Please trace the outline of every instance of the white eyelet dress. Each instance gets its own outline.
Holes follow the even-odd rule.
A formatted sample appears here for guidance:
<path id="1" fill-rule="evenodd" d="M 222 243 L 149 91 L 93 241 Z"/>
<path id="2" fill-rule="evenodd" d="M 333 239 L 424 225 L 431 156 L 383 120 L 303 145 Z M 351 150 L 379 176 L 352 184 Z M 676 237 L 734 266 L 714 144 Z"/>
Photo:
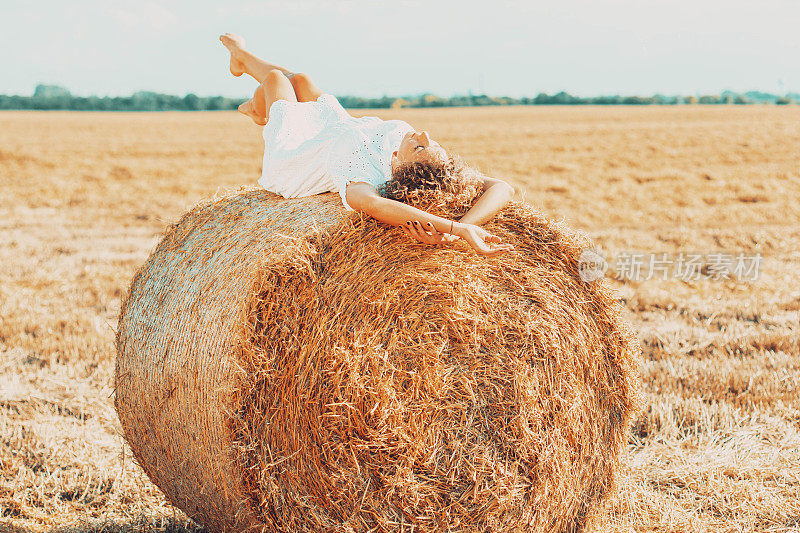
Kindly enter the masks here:
<path id="1" fill-rule="evenodd" d="M 353 211 L 346 201 L 345 191 L 348 183 L 364 181 L 378 187 L 391 178 L 390 160 L 406 133 L 415 130 L 402 120 L 385 120 L 375 117 L 355 118 L 348 113 L 333 95 L 323 94 L 315 102 L 291 102 L 278 99 L 270 108 L 269 119 L 263 130 L 265 145 L 262 174 L 258 182 L 264 188 L 288 198 L 309 196 L 330 191 L 339 192 L 344 208 Z"/>

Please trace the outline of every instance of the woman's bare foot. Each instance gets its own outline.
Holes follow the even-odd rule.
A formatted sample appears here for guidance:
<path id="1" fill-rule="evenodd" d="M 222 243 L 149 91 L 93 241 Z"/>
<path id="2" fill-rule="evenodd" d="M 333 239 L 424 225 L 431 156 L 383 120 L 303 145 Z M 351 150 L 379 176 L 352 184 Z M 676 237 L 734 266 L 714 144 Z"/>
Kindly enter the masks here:
<path id="1" fill-rule="evenodd" d="M 238 107 L 238 111 L 243 114 L 251 118 L 257 125 L 262 126 L 266 125 L 266 121 L 265 121 L 263 116 L 259 114 L 256 110 L 252 99 L 243 103 Z"/>
<path id="2" fill-rule="evenodd" d="M 238 58 L 239 53 L 245 49 L 245 42 L 243 38 L 237 35 L 231 33 L 227 33 L 220 36 L 219 39 L 227 49 L 228 48 L 231 54 L 230 63 L 230 71 L 232 75 L 238 77 L 245 73 L 245 66 Z"/>

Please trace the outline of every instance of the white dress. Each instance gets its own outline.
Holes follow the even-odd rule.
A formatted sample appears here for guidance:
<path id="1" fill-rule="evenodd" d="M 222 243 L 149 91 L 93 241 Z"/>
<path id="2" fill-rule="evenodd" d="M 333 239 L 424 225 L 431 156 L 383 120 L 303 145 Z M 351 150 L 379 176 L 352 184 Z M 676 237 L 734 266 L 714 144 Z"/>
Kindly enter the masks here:
<path id="1" fill-rule="evenodd" d="M 323 94 L 315 102 L 291 102 L 278 99 L 270 108 L 269 119 L 263 130 L 265 145 L 261 178 L 257 182 L 264 188 L 288 198 L 314 195 L 330 191 L 339 192 L 344 208 L 354 211 L 346 202 L 345 191 L 348 183 L 362 181 L 370 183 L 376 187 L 391 179 L 390 161 L 392 152 L 397 150 L 405 134 L 415 129 L 402 120 L 385 120 L 375 117 L 355 118 L 348 113 L 333 95 Z"/>

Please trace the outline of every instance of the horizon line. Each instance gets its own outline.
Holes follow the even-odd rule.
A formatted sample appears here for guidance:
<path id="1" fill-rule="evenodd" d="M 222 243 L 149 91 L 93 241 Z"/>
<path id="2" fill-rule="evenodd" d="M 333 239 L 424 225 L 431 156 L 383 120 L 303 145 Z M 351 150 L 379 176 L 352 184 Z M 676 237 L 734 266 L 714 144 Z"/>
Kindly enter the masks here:
<path id="1" fill-rule="evenodd" d="M 598 93 L 590 95 L 582 95 L 563 89 L 552 92 L 541 91 L 513 96 L 506 94 L 493 94 L 469 90 L 464 93 L 454 92 L 448 95 L 428 91 L 400 94 L 363 95 L 343 92 L 335 95 L 345 97 L 371 99 L 418 97 L 431 96 L 443 98 L 468 97 L 513 98 L 511 99 L 531 98 L 541 95 L 553 96 L 563 94 L 578 98 L 631 97 L 682 97 L 719 96 L 726 93 L 740 95 L 755 93 L 777 97 L 800 96 L 800 91 L 787 90 L 782 93 L 773 92 L 757 89 L 740 90 L 724 89 L 713 92 L 704 92 L 700 91 L 680 93 L 655 92 L 650 94 L 634 93 Z M 176 93 L 161 92 L 156 90 L 143 89 L 134 91 L 128 94 L 81 94 L 73 93 L 68 87 L 56 84 L 38 83 L 31 94 L 16 94 L 0 93 L 0 96 L 13 97 L 34 97 L 38 88 L 58 89 L 66 91 L 70 96 L 80 98 L 121 98 L 132 97 L 138 94 L 153 94 L 167 96 L 181 96 Z M 202 98 L 215 98 L 219 97 L 235 100 L 248 100 L 250 96 L 230 96 L 219 94 L 201 94 L 193 92 L 186 92 L 182 96 L 192 95 Z"/>

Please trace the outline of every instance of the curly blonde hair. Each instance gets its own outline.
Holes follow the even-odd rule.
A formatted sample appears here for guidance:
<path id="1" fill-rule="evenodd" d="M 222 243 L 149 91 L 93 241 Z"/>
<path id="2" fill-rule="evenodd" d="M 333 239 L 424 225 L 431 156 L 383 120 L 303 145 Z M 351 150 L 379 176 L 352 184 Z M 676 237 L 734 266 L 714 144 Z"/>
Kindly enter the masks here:
<path id="1" fill-rule="evenodd" d="M 463 192 L 466 187 L 474 187 L 481 183 L 480 173 L 465 163 L 457 156 L 450 156 L 446 162 L 434 161 L 404 163 L 396 167 L 392 174 L 392 179 L 383 184 L 378 190 L 381 196 L 406 203 L 413 203 L 418 196 L 426 191 L 440 191 L 448 195 L 457 195 Z"/>

